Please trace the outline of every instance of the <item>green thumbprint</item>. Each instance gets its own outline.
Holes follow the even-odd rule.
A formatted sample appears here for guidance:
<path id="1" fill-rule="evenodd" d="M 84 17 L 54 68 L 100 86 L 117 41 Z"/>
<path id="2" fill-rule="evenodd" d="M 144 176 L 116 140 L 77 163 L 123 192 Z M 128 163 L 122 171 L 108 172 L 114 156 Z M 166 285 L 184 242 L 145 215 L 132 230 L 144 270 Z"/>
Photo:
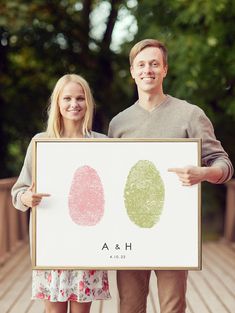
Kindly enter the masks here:
<path id="1" fill-rule="evenodd" d="M 127 213 L 131 221 L 138 226 L 144 228 L 150 228 L 154 226 L 159 220 L 161 215 L 164 203 L 165 190 L 163 181 L 157 169 L 153 163 L 147 160 L 140 160 L 132 167 L 128 175 L 126 183 L 124 192 L 124 196 L 125 206 L 127 210 Z"/>

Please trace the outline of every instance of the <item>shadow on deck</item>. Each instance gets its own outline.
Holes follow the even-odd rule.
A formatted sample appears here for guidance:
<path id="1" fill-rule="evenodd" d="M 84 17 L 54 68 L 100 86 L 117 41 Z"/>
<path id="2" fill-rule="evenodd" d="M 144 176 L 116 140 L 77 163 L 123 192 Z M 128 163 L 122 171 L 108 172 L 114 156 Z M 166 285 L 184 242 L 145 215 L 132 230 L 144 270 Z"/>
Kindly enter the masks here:
<path id="1" fill-rule="evenodd" d="M 227 244 L 223 242 L 208 242 L 203 244 L 203 271 L 191 271 L 189 275 L 187 293 L 187 313 L 231 313 L 235 312 L 235 244 Z M 43 301 L 30 301 L 31 291 L 31 268 L 29 254 L 29 249 L 27 244 L 22 244 L 6 263 L 0 269 L 0 303 L 1 313 L 43 313 Z M 118 294 L 116 284 L 116 271 L 110 271 L 109 275 L 112 300 L 106 301 L 97 301 L 92 304 L 91 313 L 118 313 Z M 150 291 L 148 299 L 148 313 L 159 313 L 160 311 L 157 299 L 157 284 L 155 275 L 152 273 L 150 284 Z"/>

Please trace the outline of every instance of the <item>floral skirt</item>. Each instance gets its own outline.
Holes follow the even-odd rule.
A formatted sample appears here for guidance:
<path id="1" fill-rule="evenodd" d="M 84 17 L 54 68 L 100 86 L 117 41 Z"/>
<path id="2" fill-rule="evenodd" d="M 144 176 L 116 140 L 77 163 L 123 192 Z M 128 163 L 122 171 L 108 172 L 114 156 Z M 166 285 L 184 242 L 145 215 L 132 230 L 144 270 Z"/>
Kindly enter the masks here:
<path id="1" fill-rule="evenodd" d="M 108 276 L 107 271 L 97 270 L 36 270 L 32 270 L 32 299 L 46 299 L 52 302 L 63 302 L 67 301 L 88 302 L 95 300 L 105 300 L 111 298 L 109 291 Z"/>

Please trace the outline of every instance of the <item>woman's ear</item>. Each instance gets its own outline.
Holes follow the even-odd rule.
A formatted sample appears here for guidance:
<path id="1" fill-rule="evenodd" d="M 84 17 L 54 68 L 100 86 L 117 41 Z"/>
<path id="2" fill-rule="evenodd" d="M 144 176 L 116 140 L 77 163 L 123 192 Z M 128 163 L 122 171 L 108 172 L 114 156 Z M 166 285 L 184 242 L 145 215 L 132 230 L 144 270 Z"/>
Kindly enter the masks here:
<path id="1" fill-rule="evenodd" d="M 131 64 L 130 68 L 130 72 L 133 79 L 135 79 L 133 66 Z"/>

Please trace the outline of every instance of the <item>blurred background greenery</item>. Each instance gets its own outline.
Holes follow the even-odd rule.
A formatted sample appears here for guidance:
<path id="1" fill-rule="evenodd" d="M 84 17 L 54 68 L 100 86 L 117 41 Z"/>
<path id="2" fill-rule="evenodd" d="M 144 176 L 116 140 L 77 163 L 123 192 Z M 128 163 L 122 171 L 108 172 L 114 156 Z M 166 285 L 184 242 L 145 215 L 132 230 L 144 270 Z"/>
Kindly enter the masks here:
<path id="1" fill-rule="evenodd" d="M 234 125 L 235 117 L 235 45 L 235 0 L 147 0 L 143 1 L 129 0 L 80 0 L 10 0 L 6 1 L 0 0 L 0 173 L 1 178 L 16 176 L 21 168 L 26 148 L 32 136 L 36 133 L 44 130 L 47 117 L 48 100 L 55 82 L 64 73 L 77 73 L 83 75 L 88 81 L 93 91 L 97 106 L 94 127 L 98 131 L 107 132 L 108 123 L 114 115 L 132 104 L 136 98 L 135 86 L 129 74 L 128 52 L 134 43 L 145 38 L 155 38 L 165 42 L 169 51 L 169 71 L 165 83 L 165 92 L 188 101 L 202 107 L 214 124 L 216 136 L 223 144 L 231 159 L 235 164 L 235 151 L 234 147 L 235 129 Z M 203 221 L 206 236 L 215 237 L 222 233 L 225 204 L 225 187 L 203 184 Z"/>

